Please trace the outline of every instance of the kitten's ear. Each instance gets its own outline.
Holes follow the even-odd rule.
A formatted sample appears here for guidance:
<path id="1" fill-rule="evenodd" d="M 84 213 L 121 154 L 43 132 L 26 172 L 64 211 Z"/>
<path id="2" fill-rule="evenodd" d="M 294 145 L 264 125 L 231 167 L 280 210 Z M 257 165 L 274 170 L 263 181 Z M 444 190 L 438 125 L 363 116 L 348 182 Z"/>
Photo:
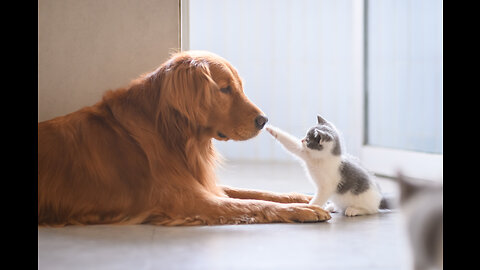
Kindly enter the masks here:
<path id="1" fill-rule="evenodd" d="M 319 129 L 315 129 L 314 134 L 314 140 L 318 143 L 320 142 L 321 138 L 321 131 Z"/>
<path id="2" fill-rule="evenodd" d="M 319 138 L 318 139 L 317 142 L 324 141 L 330 141 L 334 139 L 329 133 L 319 130 L 321 129 L 316 129 L 315 135 L 315 139 Z"/>
<path id="3" fill-rule="evenodd" d="M 317 120 L 318 124 L 325 124 L 328 122 L 324 119 L 319 115 L 317 115 Z"/>

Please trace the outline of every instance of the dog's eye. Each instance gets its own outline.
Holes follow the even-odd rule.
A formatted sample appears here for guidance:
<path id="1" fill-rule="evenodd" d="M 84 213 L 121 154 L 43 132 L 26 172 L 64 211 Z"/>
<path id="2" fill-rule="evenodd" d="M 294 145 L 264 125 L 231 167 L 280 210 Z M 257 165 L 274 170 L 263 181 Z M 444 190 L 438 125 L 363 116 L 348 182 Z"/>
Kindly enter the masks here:
<path id="1" fill-rule="evenodd" d="M 231 93 L 232 90 L 230 86 L 226 86 L 228 87 L 222 88 L 221 87 L 220 91 L 227 94 Z"/>

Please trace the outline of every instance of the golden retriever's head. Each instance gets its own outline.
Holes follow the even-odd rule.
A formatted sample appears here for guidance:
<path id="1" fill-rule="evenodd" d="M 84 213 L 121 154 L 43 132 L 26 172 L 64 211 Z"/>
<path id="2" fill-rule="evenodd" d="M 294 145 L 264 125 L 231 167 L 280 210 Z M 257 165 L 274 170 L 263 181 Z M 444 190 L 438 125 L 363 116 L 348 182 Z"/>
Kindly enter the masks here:
<path id="1" fill-rule="evenodd" d="M 188 51 L 175 54 L 161 66 L 159 71 L 163 73 L 162 98 L 167 104 L 185 117 L 193 124 L 203 127 L 208 135 L 219 140 L 246 140 L 257 135 L 268 120 L 260 109 L 248 99 L 243 90 L 242 81 L 234 67 L 224 59 L 217 55 L 203 51 Z"/>

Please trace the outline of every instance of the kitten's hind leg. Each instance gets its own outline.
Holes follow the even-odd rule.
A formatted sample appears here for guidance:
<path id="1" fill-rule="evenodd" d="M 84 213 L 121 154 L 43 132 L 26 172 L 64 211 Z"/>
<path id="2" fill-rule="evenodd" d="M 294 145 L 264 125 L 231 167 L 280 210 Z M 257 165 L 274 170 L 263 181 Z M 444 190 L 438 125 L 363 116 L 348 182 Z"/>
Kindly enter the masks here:
<path id="1" fill-rule="evenodd" d="M 348 216 L 357 216 L 361 215 L 372 214 L 376 212 L 374 211 L 370 211 L 364 208 L 350 206 L 345 209 L 345 215 Z"/>

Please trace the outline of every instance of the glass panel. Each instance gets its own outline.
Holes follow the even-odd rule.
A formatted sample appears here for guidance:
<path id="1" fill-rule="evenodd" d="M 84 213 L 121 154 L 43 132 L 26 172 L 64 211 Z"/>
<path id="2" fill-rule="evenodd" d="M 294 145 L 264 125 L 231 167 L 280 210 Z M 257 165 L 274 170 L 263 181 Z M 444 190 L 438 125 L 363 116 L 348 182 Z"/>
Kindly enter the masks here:
<path id="1" fill-rule="evenodd" d="M 443 47 L 442 43 L 443 35 L 442 0 L 369 0 L 367 6 L 367 139 L 367 144 L 377 146 L 433 153 L 443 153 Z"/>

